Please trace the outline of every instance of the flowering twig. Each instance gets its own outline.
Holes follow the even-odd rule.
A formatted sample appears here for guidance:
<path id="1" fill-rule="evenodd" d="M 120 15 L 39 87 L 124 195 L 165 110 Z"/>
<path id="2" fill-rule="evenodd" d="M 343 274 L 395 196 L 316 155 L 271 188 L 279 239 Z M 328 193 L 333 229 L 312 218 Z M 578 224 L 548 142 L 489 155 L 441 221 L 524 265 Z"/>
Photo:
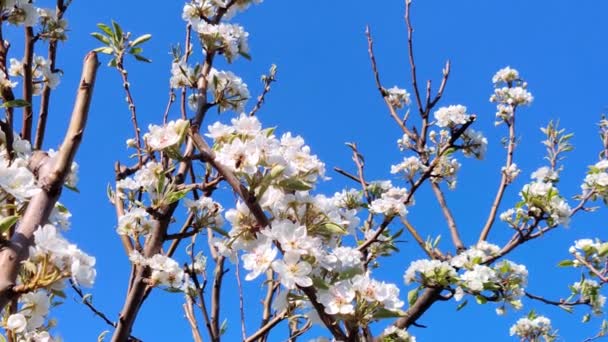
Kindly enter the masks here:
<path id="1" fill-rule="evenodd" d="M 268 75 L 262 75 L 262 79 L 264 86 L 262 93 L 257 97 L 257 101 L 255 105 L 249 113 L 248 116 L 254 116 L 261 107 L 265 100 L 265 96 L 270 92 L 271 88 L 271 84 L 276 81 L 276 74 L 277 70 L 276 65 L 273 64 L 270 69 Z"/>
<path id="2" fill-rule="evenodd" d="M 366 28 L 366 33 L 368 44 L 368 51 L 377 88 L 384 100 L 389 110 L 391 116 L 397 124 L 402 130 L 410 139 L 415 140 L 417 136 L 407 127 L 405 123 L 406 119 L 401 119 L 397 113 L 396 109 L 394 107 L 388 99 L 388 95 L 385 89 L 380 82 L 380 78 L 373 49 L 373 41 L 370 30 L 369 25 Z"/>

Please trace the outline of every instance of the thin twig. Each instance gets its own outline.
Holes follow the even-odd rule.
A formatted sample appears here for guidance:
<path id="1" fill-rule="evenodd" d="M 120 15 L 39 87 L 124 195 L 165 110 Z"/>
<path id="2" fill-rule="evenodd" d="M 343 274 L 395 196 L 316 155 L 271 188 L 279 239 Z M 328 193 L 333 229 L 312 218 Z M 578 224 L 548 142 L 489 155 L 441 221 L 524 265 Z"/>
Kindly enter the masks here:
<path id="1" fill-rule="evenodd" d="M 455 247 L 458 252 L 462 251 L 466 249 L 460 237 L 458 229 L 454 218 L 448 206 L 444 195 L 439 185 L 435 182 L 431 182 L 431 186 L 434 193 L 438 201 L 449 228 L 452 240 Z"/>
<path id="2" fill-rule="evenodd" d="M 262 76 L 262 80 L 264 84 L 263 92 L 258 96 L 257 101 L 255 105 L 248 115 L 250 116 L 255 116 L 257 112 L 262 106 L 265 100 L 265 96 L 270 92 L 271 88 L 271 84 L 276 81 L 276 72 L 277 70 L 276 65 L 273 64 L 270 69 L 268 75 Z"/>

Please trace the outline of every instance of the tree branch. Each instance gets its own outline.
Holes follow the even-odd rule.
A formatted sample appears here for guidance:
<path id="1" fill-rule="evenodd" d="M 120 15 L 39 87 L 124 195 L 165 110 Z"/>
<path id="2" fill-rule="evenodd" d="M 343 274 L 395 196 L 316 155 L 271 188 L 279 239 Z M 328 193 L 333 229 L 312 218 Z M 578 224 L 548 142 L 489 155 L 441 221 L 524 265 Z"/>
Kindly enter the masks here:
<path id="1" fill-rule="evenodd" d="M 51 160 L 44 152 L 36 152 L 32 157 L 30 165 L 36 172 L 42 190 L 31 199 L 22 219 L 9 243 L 0 252 L 0 308 L 3 308 L 14 295 L 12 290 L 15 284 L 20 263 L 27 258 L 29 246 L 33 244 L 33 233 L 41 225 L 47 222 L 50 214 L 60 194 L 66 176 L 69 171 L 83 134 L 85 126 L 92 95 L 98 63 L 97 56 L 93 51 L 85 57 L 82 75 L 70 124 L 63 143 L 57 155 Z"/>

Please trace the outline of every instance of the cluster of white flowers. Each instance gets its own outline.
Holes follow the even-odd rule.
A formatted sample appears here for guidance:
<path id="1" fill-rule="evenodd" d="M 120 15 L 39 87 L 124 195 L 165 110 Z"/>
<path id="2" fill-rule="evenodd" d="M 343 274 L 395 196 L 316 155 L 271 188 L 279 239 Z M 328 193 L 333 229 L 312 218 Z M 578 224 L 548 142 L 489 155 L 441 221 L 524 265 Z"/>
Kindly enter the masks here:
<path id="1" fill-rule="evenodd" d="M 512 163 L 507 167 L 503 166 L 501 169 L 502 173 L 506 176 L 507 182 L 510 183 L 514 181 L 515 179 L 521 172 L 516 163 Z"/>
<path id="2" fill-rule="evenodd" d="M 516 227 L 522 222 L 526 222 L 532 218 L 539 219 L 546 219 L 548 224 L 551 226 L 563 225 L 568 226 L 571 216 L 571 209 L 565 198 L 560 195 L 558 190 L 553 183 L 558 181 L 559 177 L 558 173 L 550 168 L 546 167 L 541 167 L 532 174 L 533 182 L 525 185 L 520 193 L 524 206 L 520 206 L 515 209 L 509 209 L 500 215 L 500 219 L 510 224 L 511 226 Z"/>
<path id="3" fill-rule="evenodd" d="M 427 168 L 420 160 L 418 157 L 415 156 L 405 157 L 401 163 L 395 165 L 391 165 L 391 174 L 403 173 L 405 177 L 411 180 L 420 172 L 424 172 Z"/>
<path id="4" fill-rule="evenodd" d="M 221 51 L 228 61 L 231 62 L 240 55 L 244 55 L 247 56 L 249 51 L 248 40 L 249 33 L 245 31 L 243 27 L 237 24 L 221 23 L 217 25 L 209 23 L 205 21 L 200 21 L 199 24 L 192 28 L 198 32 L 208 54 L 213 51 Z"/>
<path id="5" fill-rule="evenodd" d="M 410 104 L 410 94 L 404 89 L 399 88 L 396 86 L 386 90 L 386 98 L 389 103 L 396 109 L 400 109 Z"/>
<path id="6" fill-rule="evenodd" d="M 450 158 L 449 156 L 443 155 L 439 159 L 431 174 L 431 181 L 436 182 L 445 181 L 450 189 L 455 189 L 457 181 L 456 176 L 457 172 L 460 168 L 461 165 L 456 158 Z"/>
<path id="7" fill-rule="evenodd" d="M 461 125 L 467 123 L 470 118 L 470 114 L 467 114 L 467 107 L 460 105 L 451 105 L 447 107 L 442 107 L 437 110 L 434 114 L 436 121 L 436 125 L 440 127 L 453 127 L 457 125 Z"/>
<path id="8" fill-rule="evenodd" d="M 34 56 L 31 68 L 32 76 L 33 79 L 32 86 L 33 95 L 40 95 L 44 84 L 46 83 L 51 89 L 55 89 L 60 84 L 60 73 L 55 71 L 51 70 L 50 62 L 41 56 Z M 23 62 L 11 57 L 10 61 L 10 65 L 8 69 L 8 75 L 15 77 L 24 77 L 24 66 Z"/>
<path id="9" fill-rule="evenodd" d="M 541 316 L 531 315 L 531 317 L 521 318 L 510 329 L 510 336 L 517 336 L 524 341 L 540 341 L 541 336 L 547 342 L 554 340 L 556 336 L 551 325 L 551 321 L 547 317 Z"/>
<path id="10" fill-rule="evenodd" d="M 193 224 L 198 227 L 214 227 L 219 228 L 223 225 L 224 221 L 221 215 L 223 208 L 220 204 L 214 201 L 209 197 L 202 197 L 197 200 L 192 200 L 188 198 L 184 198 L 184 206 L 196 214 Z"/>
<path id="11" fill-rule="evenodd" d="M 2 5 L 2 9 L 7 12 L 8 21 L 12 24 L 17 25 L 23 25 L 28 27 L 35 26 L 38 20 L 38 13 L 34 5 L 27 0 L 6 0 L 1 3 Z"/>
<path id="12" fill-rule="evenodd" d="M 224 18 L 230 18 L 239 11 L 244 11 L 252 4 L 258 4 L 262 2 L 262 0 L 238 0 L 234 1 L 224 0 L 192 0 L 183 7 L 182 18 L 194 27 L 198 25 L 202 21 L 208 20 L 217 15 L 220 10 L 225 12 Z M 231 3 L 232 4 L 230 8 L 226 9 L 226 7 Z"/>
<path id="13" fill-rule="evenodd" d="M 604 159 L 591 166 L 587 174 L 582 185 L 583 194 L 587 194 L 592 192 L 605 200 L 608 199 L 608 160 Z"/>
<path id="14" fill-rule="evenodd" d="M 605 252 L 608 248 L 608 242 L 603 242 L 598 239 L 580 239 L 575 241 L 574 245 L 569 248 L 569 252 L 576 257 L 572 262 L 572 265 L 576 267 L 582 266 L 582 264 L 578 258 L 582 258 L 586 262 L 597 269 L 603 269 L 608 261 L 608 256 Z"/>
<path id="15" fill-rule="evenodd" d="M 149 147 L 153 150 L 162 150 L 174 147 L 179 148 L 179 145 L 183 140 L 187 132 L 189 125 L 189 121 L 180 119 L 168 122 L 165 126 L 161 126 L 150 124 L 149 127 L 149 132 L 144 135 L 144 139 Z"/>
<path id="16" fill-rule="evenodd" d="M 96 275 L 95 264 L 96 260 L 82 251 L 75 245 L 70 243 L 58 232 L 56 227 L 50 224 L 47 224 L 34 232 L 34 246 L 30 247 L 29 256 L 28 261 L 33 263 L 37 267 L 43 267 L 43 260 L 50 261 L 55 268 L 59 270 L 59 274 L 63 275 L 67 274 L 76 283 L 82 286 L 89 287 L 93 285 Z M 58 281 L 63 279 L 59 277 Z"/>
<path id="17" fill-rule="evenodd" d="M 509 84 L 510 83 L 520 80 L 519 72 L 511 67 L 508 66 L 502 69 L 501 69 L 493 76 L 492 81 L 494 84 L 505 83 Z"/>
<path id="18" fill-rule="evenodd" d="M 524 105 L 529 105 L 533 100 L 533 96 L 527 89 L 527 83 L 522 79 L 521 79 L 518 71 L 509 67 L 507 67 L 498 71 L 494 76 L 492 80 L 495 88 L 494 93 L 490 98 L 490 102 L 494 102 L 497 103 L 497 111 L 496 115 L 497 119 L 497 125 L 503 122 L 510 122 L 517 106 Z M 506 86 L 500 86 L 506 84 Z"/>
<path id="19" fill-rule="evenodd" d="M 18 341 L 31 341 L 52 342 L 53 340 L 47 331 L 44 325 L 51 306 L 51 299 L 45 290 L 38 290 L 33 292 L 29 292 L 20 296 L 19 300 L 20 308 L 16 313 L 10 315 L 6 321 L 4 327 L 13 332 L 16 336 Z"/>
<path id="20" fill-rule="evenodd" d="M 210 16 L 217 14 L 219 8 L 225 8 L 227 4 L 220 1 L 200 1 L 196 0 L 185 5 L 182 14 L 183 19 L 192 25 L 193 30 L 198 33 L 207 53 L 211 53 L 215 51 L 219 51 L 224 54 L 228 62 L 232 62 L 237 56 L 242 55 L 248 56 L 249 49 L 247 40 L 249 35 L 240 25 L 220 22 L 218 25 L 210 21 Z M 244 5 L 248 5 L 251 1 L 239 1 Z M 239 2 L 237 0 L 237 7 Z M 232 9 L 235 10 L 234 5 Z"/>
<path id="21" fill-rule="evenodd" d="M 170 85 L 172 89 L 175 89 L 183 87 L 188 87 L 195 88 L 197 85 L 198 78 L 200 74 L 199 67 L 192 67 L 186 64 L 183 59 L 178 61 L 173 61 L 171 69 Z"/>
<path id="22" fill-rule="evenodd" d="M 461 136 L 463 143 L 462 150 L 465 156 L 473 156 L 478 159 L 483 159 L 487 151 L 488 140 L 481 132 L 468 128 Z"/>
<path id="23" fill-rule="evenodd" d="M 497 245 L 492 244 L 485 241 L 480 241 L 477 245 L 471 247 L 465 251 L 458 254 L 451 259 L 450 263 L 453 267 L 470 269 L 476 265 L 482 264 L 489 258 L 497 255 L 500 249 Z"/>
<path id="24" fill-rule="evenodd" d="M 39 21 L 42 27 L 40 34 L 41 39 L 56 40 L 63 41 L 67 39 L 66 33 L 67 27 L 67 21 L 63 18 L 58 18 L 56 9 L 52 9 L 38 8 L 37 10 L 39 17 Z"/>
<path id="25" fill-rule="evenodd" d="M 402 188 L 394 187 L 390 186 L 387 190 L 383 192 L 379 198 L 375 199 L 371 202 L 369 210 L 374 213 L 378 214 L 382 214 L 388 216 L 392 216 L 396 215 L 401 216 L 405 216 L 407 213 L 406 205 L 405 201 L 406 201 L 408 197 L 408 193 L 406 189 Z"/>
<path id="26" fill-rule="evenodd" d="M 472 269 L 466 271 L 460 276 L 461 284 L 465 288 L 473 292 L 480 292 L 492 285 L 496 283 L 498 279 L 495 271 L 491 268 L 487 266 L 483 265 L 474 265 Z"/>
<path id="27" fill-rule="evenodd" d="M 127 235 L 131 236 L 135 238 L 141 237 L 146 235 L 155 227 L 156 223 L 143 208 L 133 208 L 130 210 L 126 211 L 124 215 L 119 218 L 117 232 L 120 235 Z"/>
<path id="28" fill-rule="evenodd" d="M 407 330 L 398 328 L 392 325 L 385 329 L 382 333 L 380 341 L 385 342 L 416 342 L 416 338 L 410 334 Z"/>
<path id="29" fill-rule="evenodd" d="M 458 276 L 455 269 L 449 263 L 445 261 L 423 259 L 414 261 L 413 260 L 404 275 L 404 280 L 407 285 L 414 282 L 427 286 L 447 286 L 456 282 Z"/>
<path id="30" fill-rule="evenodd" d="M 521 299 L 525 294 L 524 288 L 527 284 L 528 276 L 527 268 L 523 265 L 512 262 L 508 260 L 503 260 L 493 266 L 494 271 L 496 272 L 497 280 L 497 284 L 500 289 L 500 299 L 505 303 L 510 305 L 517 310 L 521 309 L 523 305 Z M 504 306 L 496 311 L 499 314 L 504 313 Z"/>
<path id="31" fill-rule="evenodd" d="M 364 275 L 356 275 L 351 279 L 338 282 L 334 284 L 327 290 L 319 292 L 319 301 L 324 305 L 326 314 L 334 314 L 349 315 L 354 313 L 356 308 L 352 301 L 357 300 L 358 305 L 362 305 L 361 301 L 365 302 L 369 307 L 373 308 L 378 306 L 391 311 L 399 310 L 405 303 L 399 299 L 399 288 L 393 284 L 378 281 L 370 278 L 368 273 Z"/>
<path id="32" fill-rule="evenodd" d="M 164 286 L 174 289 L 184 289 L 185 273 L 178 263 L 178 262 L 171 258 L 161 254 L 157 254 L 149 258 L 145 257 L 137 251 L 132 251 L 129 257 L 130 261 L 135 265 L 142 266 L 149 266 L 152 272 L 150 278 L 154 283 L 155 285 Z"/>
<path id="33" fill-rule="evenodd" d="M 233 110 L 236 112 L 242 112 L 247 101 L 250 97 L 250 93 L 247 86 L 240 77 L 229 71 L 219 71 L 213 68 L 208 75 L 209 89 L 214 95 L 214 102 L 218 104 L 220 108 L 220 111 Z"/>
<path id="34" fill-rule="evenodd" d="M 236 172 L 252 175 L 262 170 L 259 169 L 274 170 L 277 175 L 274 181 L 276 185 L 288 187 L 295 184 L 291 181 L 315 182 L 318 177 L 323 177 L 325 170 L 324 164 L 315 156 L 310 154 L 310 148 L 304 144 L 304 140 L 300 136 L 293 137 L 290 133 L 286 133 L 279 139 L 274 136 L 271 130 L 262 131 L 261 126 L 256 117 L 251 117 L 243 114 L 237 118 L 232 119 L 232 127 L 217 123 L 209 127 L 209 135 L 216 140 L 217 149 L 216 160 Z"/>
<path id="35" fill-rule="evenodd" d="M 570 287 L 573 296 L 580 295 L 580 299 L 589 303 L 594 314 L 599 315 L 603 314 L 603 308 L 606 302 L 606 297 L 600 294 L 601 285 L 597 281 L 588 279 L 583 279 L 582 281 L 576 282 Z"/>

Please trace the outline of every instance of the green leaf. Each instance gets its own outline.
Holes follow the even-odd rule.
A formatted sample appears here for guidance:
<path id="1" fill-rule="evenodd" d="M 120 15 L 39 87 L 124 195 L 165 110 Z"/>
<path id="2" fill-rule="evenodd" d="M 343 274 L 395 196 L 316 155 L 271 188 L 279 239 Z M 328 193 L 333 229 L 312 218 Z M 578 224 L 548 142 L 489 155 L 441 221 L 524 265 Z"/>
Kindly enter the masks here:
<path id="1" fill-rule="evenodd" d="M 389 318 L 394 318 L 403 317 L 407 314 L 404 311 L 400 310 L 394 311 L 388 310 L 384 308 L 380 308 L 376 310 L 376 311 L 373 315 L 373 317 L 378 319 Z"/>
<path id="2" fill-rule="evenodd" d="M 112 29 L 108 26 L 102 23 L 98 23 L 97 26 L 100 29 L 108 36 L 114 39 L 115 39 L 115 34 Z"/>
<path id="3" fill-rule="evenodd" d="M 152 35 L 150 34 L 145 34 L 141 36 L 140 36 L 131 42 L 131 47 L 136 47 L 141 44 L 151 39 Z"/>
<path id="4" fill-rule="evenodd" d="M 123 37 L 123 31 L 119 24 L 113 20 L 112 21 L 112 25 L 114 29 L 115 33 L 115 36 L 118 41 L 122 41 Z"/>
<path id="5" fill-rule="evenodd" d="M 407 296 L 409 305 L 411 306 L 414 305 L 414 304 L 418 298 L 420 289 L 420 287 L 418 287 L 409 291 Z"/>
<path id="6" fill-rule="evenodd" d="M 7 231 L 17 222 L 20 217 L 21 216 L 15 215 L 12 216 L 4 217 L 0 219 L 0 233 L 3 233 Z"/>
<path id="7" fill-rule="evenodd" d="M 477 297 L 476 295 L 476 300 L 478 304 L 483 304 L 487 303 L 487 299 L 485 297 L 478 295 Z"/>
<path id="8" fill-rule="evenodd" d="M 569 267 L 574 265 L 574 262 L 571 260 L 567 259 L 559 262 L 558 265 L 560 267 Z"/>
<path id="9" fill-rule="evenodd" d="M 178 201 L 185 197 L 185 195 L 191 190 L 187 189 L 186 189 L 178 191 L 172 192 L 167 195 L 164 200 L 164 203 L 168 205 Z"/>
<path id="10" fill-rule="evenodd" d="M 329 288 L 329 284 L 326 283 L 322 278 L 313 276 L 312 278 L 313 284 L 314 287 L 318 289 L 324 290 L 328 290 Z"/>
<path id="11" fill-rule="evenodd" d="M 133 55 L 135 59 L 142 62 L 150 63 L 153 61 L 149 59 L 140 55 L 136 54 Z"/>
<path id="12" fill-rule="evenodd" d="M 341 226 L 332 222 L 328 222 L 321 225 L 321 229 L 325 232 L 332 234 L 338 234 L 343 235 L 347 233 L 347 231 Z"/>
<path id="13" fill-rule="evenodd" d="M 16 100 L 7 101 L 2 104 L 2 107 L 7 108 L 25 107 L 30 106 L 30 103 L 22 99 L 14 99 Z"/>
<path id="14" fill-rule="evenodd" d="M 239 54 L 246 59 L 250 61 L 251 61 L 252 58 L 251 55 L 245 52 L 241 51 L 239 51 Z"/>
<path id="15" fill-rule="evenodd" d="M 110 45 L 110 39 L 106 36 L 98 32 L 92 32 L 91 35 L 92 36 L 101 42 L 107 45 Z"/>
<path id="16" fill-rule="evenodd" d="M 143 49 L 140 47 L 136 47 L 129 49 L 128 53 L 130 54 L 137 55 L 143 52 Z"/>
<path id="17" fill-rule="evenodd" d="M 590 318 L 591 318 L 590 314 L 586 314 L 583 316 L 582 323 L 586 323 L 589 322 Z"/>
<path id="18" fill-rule="evenodd" d="M 457 307 L 456 306 L 456 311 L 460 311 L 463 308 L 468 304 L 468 300 L 464 300 L 463 302 L 459 303 Z"/>
<path id="19" fill-rule="evenodd" d="M 109 332 L 110 331 L 106 330 L 104 331 L 98 336 L 97 341 L 98 342 L 103 342 L 105 339 L 106 335 L 110 334 L 109 333 Z"/>
<path id="20" fill-rule="evenodd" d="M 109 47 L 99 47 L 95 49 L 92 51 L 97 52 L 110 55 L 111 54 L 113 54 L 114 50 L 113 48 Z"/>
<path id="21" fill-rule="evenodd" d="M 312 186 L 309 184 L 301 180 L 294 178 L 289 178 L 291 179 L 286 179 L 279 182 L 278 186 L 283 188 L 284 190 L 291 191 L 304 191 L 311 190 Z"/>
<path id="22" fill-rule="evenodd" d="M 601 257 L 607 256 L 608 254 L 608 243 L 602 243 L 598 249 L 598 255 Z"/>
<path id="23" fill-rule="evenodd" d="M 73 186 L 67 185 L 69 184 L 64 184 L 64 187 L 74 192 L 79 193 L 80 193 L 78 188 Z"/>

